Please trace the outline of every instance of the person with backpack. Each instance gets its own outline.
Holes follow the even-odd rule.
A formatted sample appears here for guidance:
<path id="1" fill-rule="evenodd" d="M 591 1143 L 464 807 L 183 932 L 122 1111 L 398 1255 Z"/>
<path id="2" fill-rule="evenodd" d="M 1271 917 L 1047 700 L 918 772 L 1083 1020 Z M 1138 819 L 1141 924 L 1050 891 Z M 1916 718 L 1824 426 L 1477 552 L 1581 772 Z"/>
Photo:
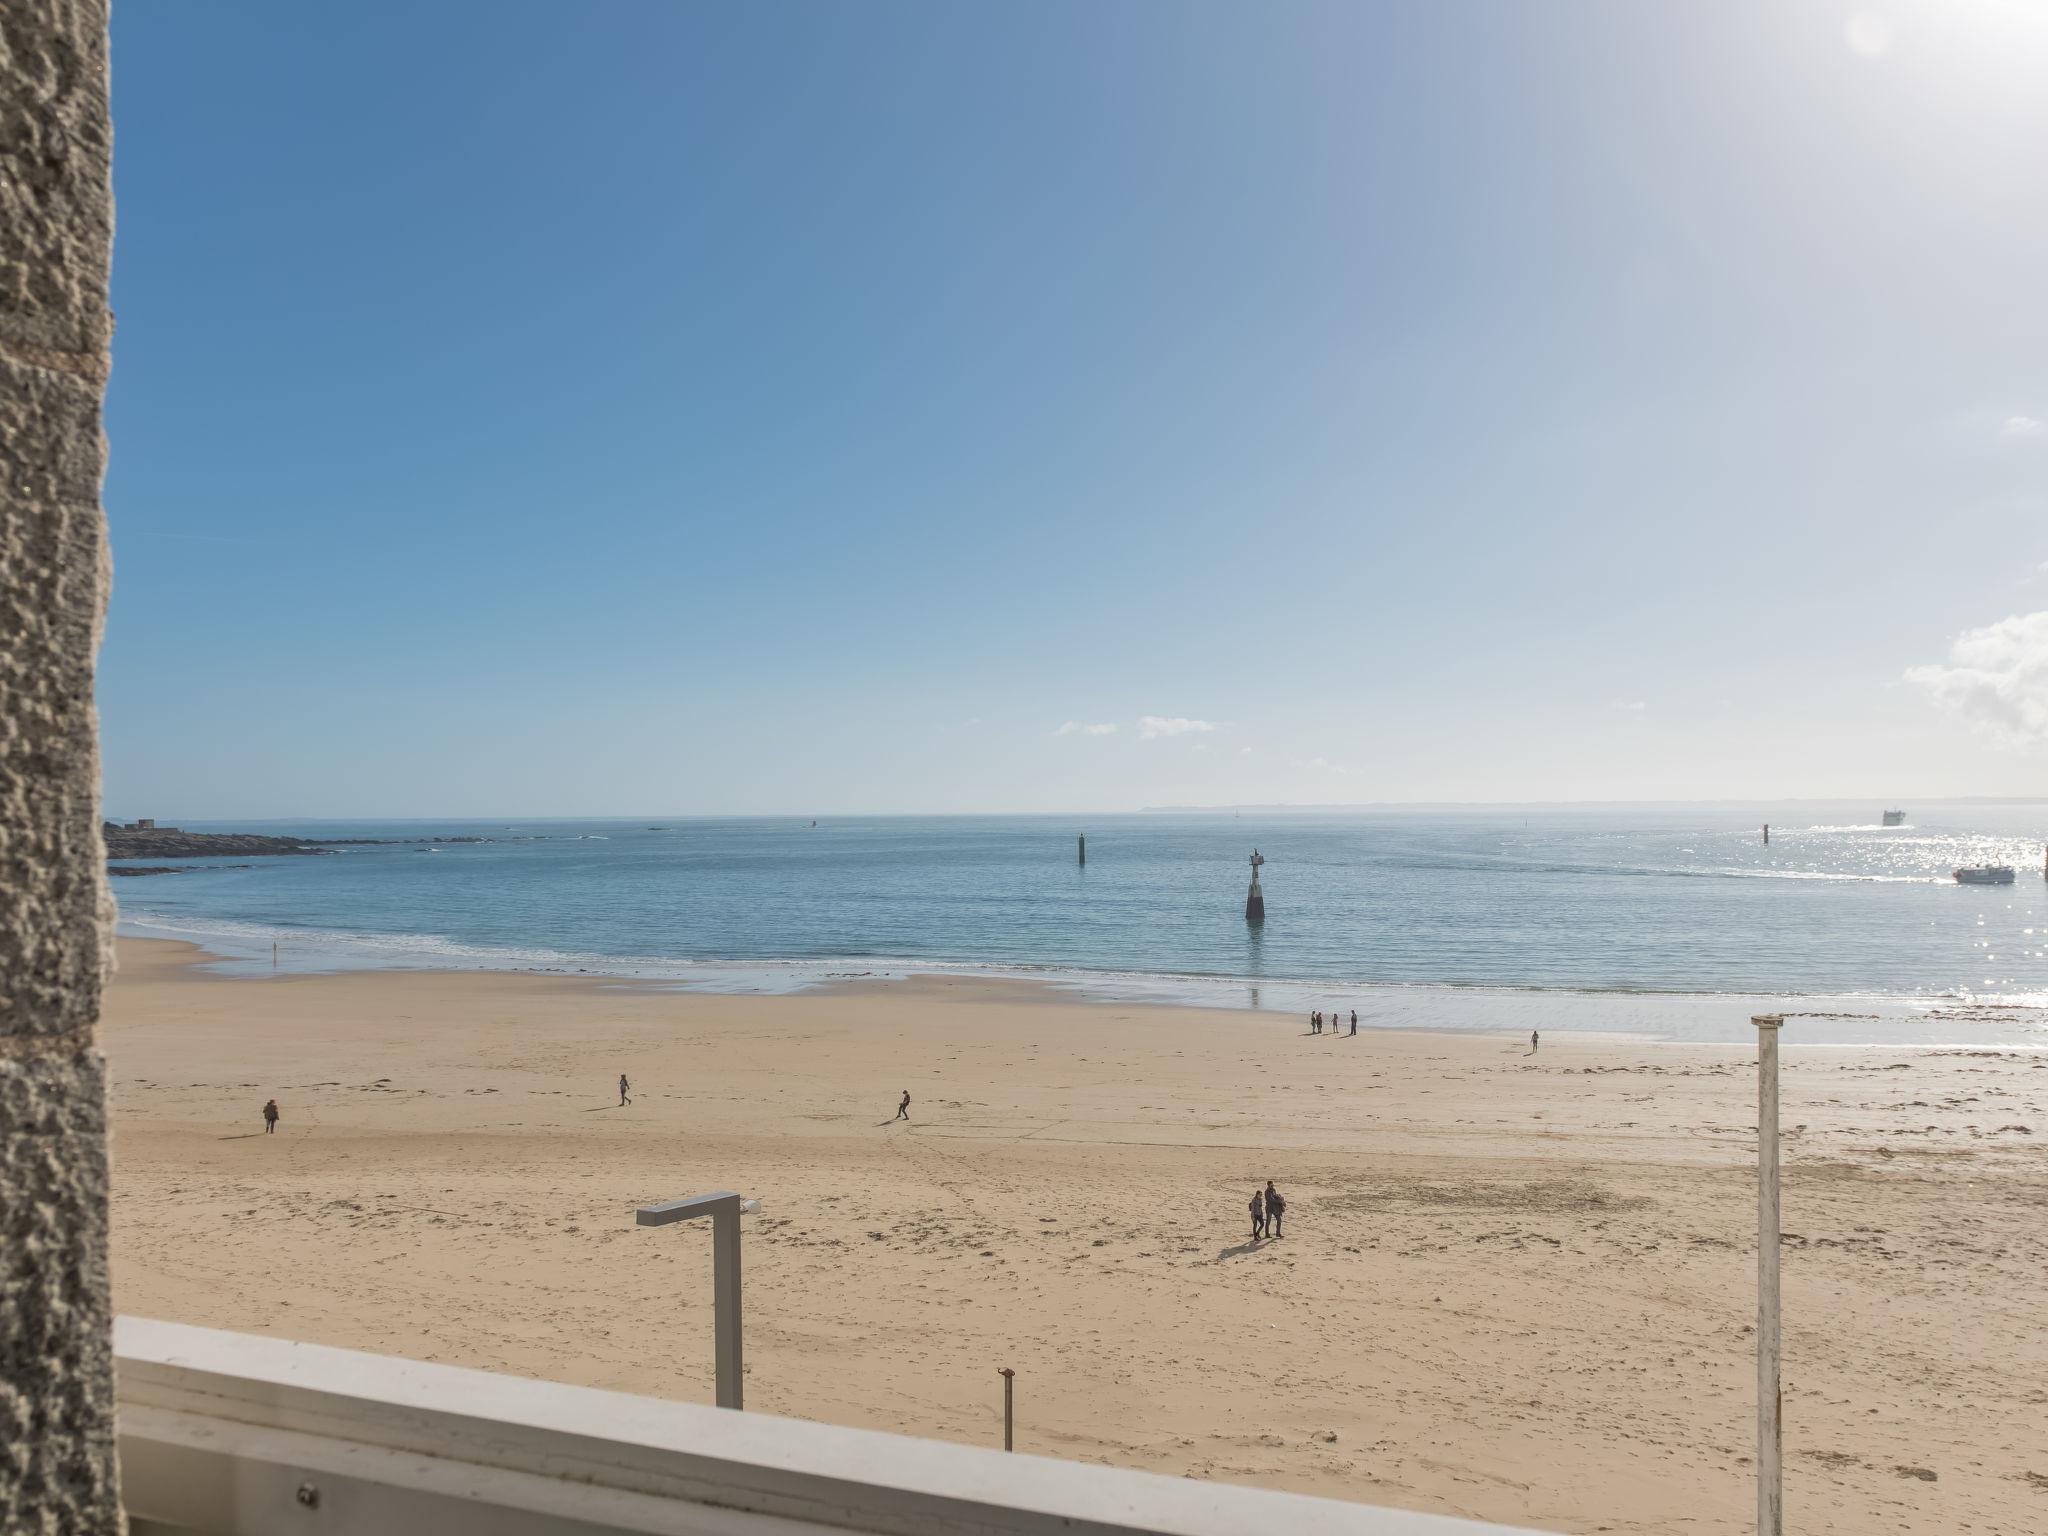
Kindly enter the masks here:
<path id="1" fill-rule="evenodd" d="M 273 1134 L 280 1116 L 279 1108 L 275 1099 L 271 1097 L 263 1107 L 262 1114 L 265 1124 L 266 1134 Z"/>

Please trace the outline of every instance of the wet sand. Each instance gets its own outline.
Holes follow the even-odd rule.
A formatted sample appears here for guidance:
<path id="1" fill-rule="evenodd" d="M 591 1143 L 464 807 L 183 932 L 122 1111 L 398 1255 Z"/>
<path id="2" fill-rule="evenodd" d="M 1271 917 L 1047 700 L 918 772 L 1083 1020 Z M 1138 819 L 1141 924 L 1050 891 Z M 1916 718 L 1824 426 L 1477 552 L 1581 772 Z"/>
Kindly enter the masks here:
<path id="1" fill-rule="evenodd" d="M 1476 997 L 1470 1032 L 1311 1037 L 1296 1017 L 1087 1001 L 1027 983 L 928 977 L 790 997 L 720 997 L 506 973 L 381 973 L 224 980 L 187 945 L 124 939 L 104 1032 L 115 1111 L 115 1281 L 120 1310 L 657 1395 L 710 1400 L 709 1232 L 634 1227 L 636 1204 L 729 1187 L 767 1202 L 745 1231 L 749 1409 L 999 1445 L 1002 1364 L 1016 1367 L 1020 1449 L 1572 1531 L 1736 1533 L 1753 1522 L 1754 1050 L 1551 1033 L 1535 1055 L 1510 1003 Z M 2048 1055 L 2005 1049 L 1802 1049 L 1787 1025 L 1785 1257 L 1788 1524 L 1802 1531 L 2032 1532 L 2048 1522 Z M 1251 1244 L 1247 1200 L 1270 1177 L 1290 1196 L 1286 1237 Z M 285 1118 L 265 1137 L 258 1110 L 274 1095 Z M 914 1119 L 891 1120 L 905 1087 Z"/>

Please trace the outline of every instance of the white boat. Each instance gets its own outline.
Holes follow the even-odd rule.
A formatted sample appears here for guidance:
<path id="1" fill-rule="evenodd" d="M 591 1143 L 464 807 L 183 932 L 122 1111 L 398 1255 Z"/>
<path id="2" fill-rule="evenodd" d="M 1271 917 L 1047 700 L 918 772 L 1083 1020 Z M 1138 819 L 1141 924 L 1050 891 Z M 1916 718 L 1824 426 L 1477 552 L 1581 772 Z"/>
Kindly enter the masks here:
<path id="1" fill-rule="evenodd" d="M 1987 865 L 1954 869 L 1953 878 L 1957 883 L 1980 885 L 2002 885 L 2015 883 L 2015 872 L 2012 866 Z"/>
<path id="2" fill-rule="evenodd" d="M 1887 827 L 1897 827 L 1905 823 L 1907 813 L 1903 810 L 1893 809 L 1882 812 L 1882 826 Z"/>

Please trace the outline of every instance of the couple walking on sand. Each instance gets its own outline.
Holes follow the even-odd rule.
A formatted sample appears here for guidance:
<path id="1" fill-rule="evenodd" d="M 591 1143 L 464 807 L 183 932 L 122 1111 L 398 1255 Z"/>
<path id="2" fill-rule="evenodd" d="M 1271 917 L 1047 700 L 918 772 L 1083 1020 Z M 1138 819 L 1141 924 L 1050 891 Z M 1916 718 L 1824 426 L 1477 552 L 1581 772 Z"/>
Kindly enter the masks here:
<path id="1" fill-rule="evenodd" d="M 1270 1235 L 1276 1238 L 1282 1235 L 1281 1225 L 1287 1203 L 1269 1179 L 1261 1192 L 1256 1190 L 1250 1202 L 1254 1242 Z"/>

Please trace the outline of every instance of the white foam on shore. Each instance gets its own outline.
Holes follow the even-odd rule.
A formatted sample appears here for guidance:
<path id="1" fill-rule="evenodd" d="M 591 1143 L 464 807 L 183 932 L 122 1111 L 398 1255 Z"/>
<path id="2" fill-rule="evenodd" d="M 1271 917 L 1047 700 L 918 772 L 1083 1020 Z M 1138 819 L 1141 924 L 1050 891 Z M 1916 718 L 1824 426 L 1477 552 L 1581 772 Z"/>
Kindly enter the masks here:
<path id="1" fill-rule="evenodd" d="M 702 961 L 465 944 L 441 936 L 346 933 L 230 921 L 123 917 L 121 934 L 193 942 L 218 957 L 208 967 L 220 974 L 244 977 L 368 970 L 494 970 L 607 979 L 631 985 L 733 994 L 788 995 L 823 987 L 941 975 L 1038 983 L 1091 1000 L 1300 1015 L 1358 1010 L 1360 1027 L 1482 1033 L 1589 1032 L 1655 1041 L 1744 1042 L 1753 1040 L 1752 1015 L 1782 1012 L 1788 1019 L 1788 1044 L 2048 1047 L 2048 995 L 1680 993 L 1645 990 L 1536 987 L 1092 971 L 1078 968 L 863 956 L 734 961 Z"/>

